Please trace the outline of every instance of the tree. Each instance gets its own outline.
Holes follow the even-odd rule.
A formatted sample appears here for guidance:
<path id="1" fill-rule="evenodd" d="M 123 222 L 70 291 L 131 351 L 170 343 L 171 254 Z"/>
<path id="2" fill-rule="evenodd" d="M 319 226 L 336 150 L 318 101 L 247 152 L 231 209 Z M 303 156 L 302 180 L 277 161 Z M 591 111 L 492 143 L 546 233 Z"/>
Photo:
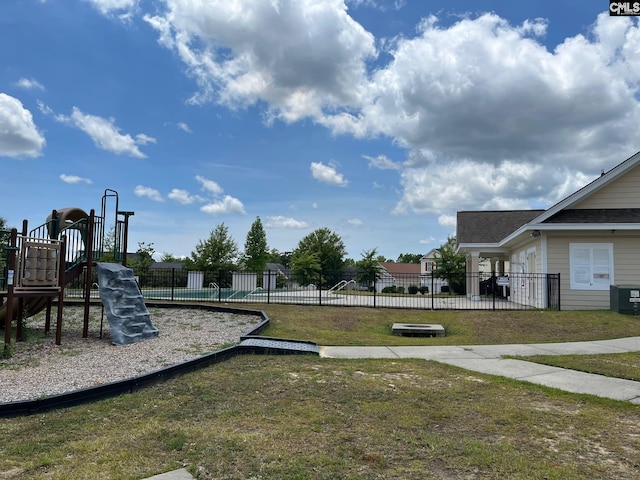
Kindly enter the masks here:
<path id="1" fill-rule="evenodd" d="M 318 280 L 319 274 L 321 270 L 321 265 L 318 254 L 315 252 L 310 252 L 306 251 L 295 255 L 293 260 L 294 276 L 297 282 L 301 285 L 315 284 Z"/>
<path id="2" fill-rule="evenodd" d="M 160 261 L 166 263 L 173 263 L 182 262 L 184 258 L 179 258 L 172 254 L 168 252 L 163 252 L 160 257 Z"/>
<path id="3" fill-rule="evenodd" d="M 247 235 L 244 248 L 244 267 L 249 271 L 258 273 L 264 271 L 269 257 L 266 235 L 260 217 L 256 217 Z"/>
<path id="4" fill-rule="evenodd" d="M 376 248 L 365 251 L 361 254 L 362 258 L 356 264 L 359 270 L 356 279 L 359 283 L 367 285 L 369 287 L 374 287 L 376 282 L 382 277 L 383 268 L 382 268 L 378 259 L 377 250 Z"/>
<path id="5" fill-rule="evenodd" d="M 398 257 L 396 261 L 398 263 L 402 263 L 419 264 L 421 259 L 423 255 L 421 254 L 401 253 Z"/>
<path id="6" fill-rule="evenodd" d="M 195 248 L 191 253 L 191 257 L 185 261 L 188 268 L 202 270 L 233 269 L 238 258 L 238 248 L 236 243 L 229 234 L 228 227 L 223 223 L 212 230 L 208 239 L 199 241 Z"/>
<path id="7" fill-rule="evenodd" d="M 267 260 L 269 262 L 276 263 L 281 265 L 286 268 L 289 268 L 291 264 L 291 260 L 292 252 L 280 252 L 274 248 L 268 253 Z"/>
<path id="8" fill-rule="evenodd" d="M 147 244 L 144 242 L 138 242 L 138 248 L 136 252 L 136 257 L 132 263 L 131 268 L 135 270 L 148 270 L 155 261 L 153 257 L 155 250 L 152 243 Z"/>
<path id="9" fill-rule="evenodd" d="M 449 285 L 449 293 L 464 293 L 465 287 L 465 282 L 466 262 L 465 255 L 456 253 L 456 237 L 449 237 L 446 242 L 436 250 L 439 254 L 437 267 L 433 272 L 434 277 L 441 278 L 447 281 Z"/>
<path id="10" fill-rule="evenodd" d="M 309 234 L 300 241 L 292 256 L 292 264 L 295 271 L 299 265 L 307 263 L 311 255 L 315 255 L 319 264 L 319 272 L 323 275 L 320 280 L 321 284 L 325 286 L 329 284 L 333 285 L 341 280 L 342 274 L 343 259 L 347 253 L 341 237 L 327 228 L 320 228 Z"/>

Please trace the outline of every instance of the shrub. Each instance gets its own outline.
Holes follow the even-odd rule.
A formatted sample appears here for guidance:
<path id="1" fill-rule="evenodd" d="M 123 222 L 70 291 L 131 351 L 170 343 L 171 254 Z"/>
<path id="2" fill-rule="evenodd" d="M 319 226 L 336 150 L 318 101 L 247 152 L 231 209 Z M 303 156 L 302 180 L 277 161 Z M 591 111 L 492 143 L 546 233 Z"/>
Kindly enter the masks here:
<path id="1" fill-rule="evenodd" d="M 396 289 L 396 293 L 400 294 L 404 294 L 405 290 L 404 286 L 397 286 Z"/>
<path id="2" fill-rule="evenodd" d="M 387 286 L 382 289 L 381 293 L 396 293 L 396 287 L 394 286 Z"/>
<path id="3" fill-rule="evenodd" d="M 414 285 L 410 285 L 408 288 L 408 293 L 414 295 L 416 295 L 418 292 L 418 286 Z"/>
<path id="4" fill-rule="evenodd" d="M 424 295 L 425 294 L 429 293 L 429 287 L 427 286 L 422 286 L 418 289 L 420 293 Z"/>

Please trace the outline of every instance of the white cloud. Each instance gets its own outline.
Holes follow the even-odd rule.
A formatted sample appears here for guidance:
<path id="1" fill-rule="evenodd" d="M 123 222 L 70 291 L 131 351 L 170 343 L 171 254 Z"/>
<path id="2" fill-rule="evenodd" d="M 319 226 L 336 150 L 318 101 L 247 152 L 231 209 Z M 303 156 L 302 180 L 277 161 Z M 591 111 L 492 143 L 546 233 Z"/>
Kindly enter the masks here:
<path id="1" fill-rule="evenodd" d="M 519 208 L 541 201 L 551 201 L 635 152 L 640 131 L 640 29 L 638 19 L 599 15 L 588 35 L 576 35 L 549 49 L 539 41 L 552 26 L 545 19 L 528 19 L 514 25 L 494 14 L 468 15 L 450 26 L 441 26 L 435 16 L 421 20 L 416 35 L 382 39 L 378 43 L 391 60 L 385 64 L 373 64 L 379 58 L 374 37 L 350 16 L 344 0 L 259 2 L 215 0 L 199 2 L 172 0 L 163 13 L 144 18 L 158 33 L 160 43 L 177 54 L 200 88 L 192 100 L 197 103 L 212 101 L 234 108 L 264 104 L 267 121 L 295 122 L 307 117 L 337 133 L 363 138 L 382 135 L 408 151 L 406 163 L 394 162 L 384 156 L 365 157 L 372 168 L 400 170 L 403 188 L 395 213 L 405 212 L 447 214 L 461 208 Z M 336 186 L 347 183 L 334 167 L 315 162 L 312 166 L 313 177 Z M 346 3 L 354 7 L 381 7 L 385 3 L 374 0 L 350 0 Z"/>
<path id="2" fill-rule="evenodd" d="M 203 198 L 197 195 L 192 195 L 186 190 L 174 188 L 171 192 L 167 195 L 169 199 L 176 201 L 181 204 L 186 205 L 191 204 L 197 201 L 199 202 L 204 200 Z"/>
<path id="3" fill-rule="evenodd" d="M 164 200 L 162 196 L 158 190 L 140 185 L 137 185 L 134 190 L 135 195 L 139 197 L 147 197 L 152 200 L 158 202 L 163 202 Z"/>
<path id="4" fill-rule="evenodd" d="M 191 129 L 190 128 L 187 123 L 183 122 L 179 122 L 177 125 L 178 128 L 183 131 L 187 133 L 192 133 Z"/>
<path id="5" fill-rule="evenodd" d="M 123 21 L 127 21 L 131 19 L 131 17 L 138 6 L 139 0 L 85 0 L 91 3 L 101 14 L 108 16 L 115 16 Z"/>
<path id="6" fill-rule="evenodd" d="M 364 155 L 363 154 L 363 158 L 367 159 L 369 163 L 369 167 L 378 169 L 387 170 L 398 170 L 402 168 L 401 164 L 394 162 L 385 155 L 379 155 L 375 157 Z"/>
<path id="7" fill-rule="evenodd" d="M 342 174 L 337 172 L 334 166 L 326 165 L 321 162 L 312 162 L 310 166 L 313 178 L 321 182 L 326 183 L 332 185 L 341 186 L 345 186 L 349 183 L 344 178 Z"/>
<path id="8" fill-rule="evenodd" d="M 304 229 L 309 227 L 307 222 L 297 220 L 289 217 L 279 216 L 268 216 L 266 219 L 265 226 L 271 228 L 299 229 Z"/>
<path id="9" fill-rule="evenodd" d="M 455 227 L 457 224 L 457 218 L 455 215 L 451 215 L 443 214 L 438 217 L 438 224 L 445 227 Z M 436 239 L 432 239 L 431 241 L 435 240 Z"/>
<path id="10" fill-rule="evenodd" d="M 86 133 L 94 142 L 97 147 L 110 152 L 120 155 L 125 155 L 137 158 L 146 158 L 146 155 L 139 150 L 138 146 L 156 142 L 155 139 L 144 134 L 137 134 L 134 139 L 130 134 L 121 134 L 119 129 L 115 124 L 115 119 L 107 119 L 97 116 L 85 114 L 76 107 L 73 107 L 71 116 L 59 115 L 54 116 L 58 121 L 75 126 Z"/>
<path id="11" fill-rule="evenodd" d="M 44 86 L 41 84 L 36 80 L 32 78 L 31 79 L 27 78 L 22 78 L 16 82 L 16 86 L 17 86 L 24 89 L 31 90 L 44 90 Z"/>
<path id="12" fill-rule="evenodd" d="M 364 226 L 364 222 L 360 219 L 354 218 L 356 219 L 351 219 L 347 220 L 347 223 L 352 226 L 355 227 L 360 227 Z"/>
<path id="13" fill-rule="evenodd" d="M 225 214 L 246 214 L 243 203 L 236 198 L 226 195 L 222 200 L 218 200 L 201 207 L 201 211 L 214 216 Z"/>
<path id="14" fill-rule="evenodd" d="M 88 184 L 92 184 L 92 180 L 90 179 L 74 175 L 60 174 L 59 178 L 66 183 L 73 184 L 84 183 Z"/>
<path id="15" fill-rule="evenodd" d="M 32 157 L 37 157 L 41 155 L 46 142 L 44 137 L 38 130 L 34 123 L 31 112 L 25 108 L 19 100 L 4 93 L 0 93 L 0 156 L 4 156 L 13 158 Z"/>
<path id="16" fill-rule="evenodd" d="M 161 44 L 176 51 L 201 89 L 191 100 L 198 103 L 212 100 L 233 107 L 255 104 L 262 99 L 269 104 L 268 118 L 292 122 L 302 118 L 320 116 L 323 111 L 360 103 L 366 81 L 366 62 L 377 54 L 373 36 L 350 17 L 342 0 L 328 0 L 321 2 L 284 0 L 277 2 L 230 2 L 226 0 L 210 0 L 206 2 L 193 2 L 189 0 L 172 0 L 163 14 L 155 16 L 145 16 L 145 20 L 159 32 Z"/>
<path id="17" fill-rule="evenodd" d="M 215 196 L 218 196 L 222 194 L 224 190 L 220 187 L 218 183 L 212 180 L 210 180 L 202 176 L 198 175 L 194 178 L 202 185 L 202 189 Z"/>
<path id="18" fill-rule="evenodd" d="M 396 213 L 406 212 L 409 208 L 416 213 L 429 214 L 450 214 L 458 210 L 495 209 L 524 209 L 532 206 L 528 200 L 546 204 L 552 204 L 588 183 L 592 179 L 582 174 L 572 174 L 566 169 L 550 170 L 542 164 L 532 164 L 505 162 L 499 165 L 467 161 L 452 163 L 435 163 L 427 167 L 409 168 L 403 171 L 401 181 L 404 189 L 402 198 L 396 207 Z"/>

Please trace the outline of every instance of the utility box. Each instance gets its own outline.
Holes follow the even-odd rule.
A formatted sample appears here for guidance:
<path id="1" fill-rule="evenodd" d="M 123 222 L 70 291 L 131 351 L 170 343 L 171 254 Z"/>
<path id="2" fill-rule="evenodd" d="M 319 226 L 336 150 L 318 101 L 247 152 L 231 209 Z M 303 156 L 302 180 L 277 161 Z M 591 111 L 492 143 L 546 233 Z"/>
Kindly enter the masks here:
<path id="1" fill-rule="evenodd" d="M 618 313 L 632 315 L 640 315 L 640 285 L 612 285 L 610 288 L 610 309 Z"/>

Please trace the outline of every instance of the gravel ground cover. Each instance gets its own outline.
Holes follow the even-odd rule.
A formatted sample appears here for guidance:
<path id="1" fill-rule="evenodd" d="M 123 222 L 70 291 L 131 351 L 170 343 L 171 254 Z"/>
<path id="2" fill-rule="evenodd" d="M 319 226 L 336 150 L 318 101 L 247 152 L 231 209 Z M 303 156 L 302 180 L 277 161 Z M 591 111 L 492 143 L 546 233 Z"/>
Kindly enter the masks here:
<path id="1" fill-rule="evenodd" d="M 90 314 L 89 338 L 82 338 L 83 307 L 64 307 L 63 340 L 60 346 L 55 345 L 54 324 L 50 334 L 44 335 L 44 318 L 42 314 L 26 320 L 27 341 L 14 343 L 12 358 L 0 359 L 0 403 L 37 399 L 133 377 L 197 357 L 239 342 L 241 336 L 262 320 L 257 316 L 195 309 L 165 308 L 150 308 L 151 321 L 159 330 L 158 337 L 123 346 L 111 345 L 109 333 L 109 325 L 105 315 L 103 323 L 103 335 L 100 339 L 101 307 L 92 305 Z"/>

